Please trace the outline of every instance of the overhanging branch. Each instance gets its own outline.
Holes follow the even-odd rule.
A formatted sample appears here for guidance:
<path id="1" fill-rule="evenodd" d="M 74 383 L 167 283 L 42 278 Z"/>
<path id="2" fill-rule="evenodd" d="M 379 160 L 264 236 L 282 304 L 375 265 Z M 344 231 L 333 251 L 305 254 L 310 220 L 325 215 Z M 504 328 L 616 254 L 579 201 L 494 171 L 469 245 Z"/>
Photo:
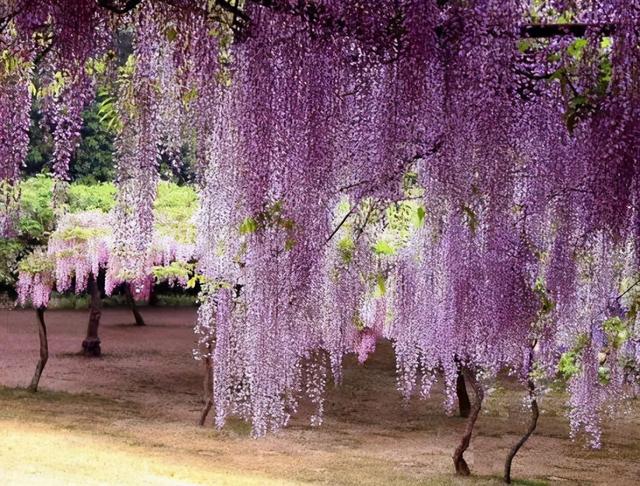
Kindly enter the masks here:
<path id="1" fill-rule="evenodd" d="M 118 6 L 122 2 L 115 2 L 111 0 L 98 0 L 98 5 L 114 13 L 119 14 L 124 14 L 132 10 L 138 6 L 143 0 L 127 0 L 122 6 Z"/>
<path id="2" fill-rule="evenodd" d="M 215 4 L 219 6 L 222 9 L 234 15 L 234 22 L 237 22 L 237 19 L 241 19 L 245 23 L 250 20 L 247 14 L 241 9 L 237 5 L 235 0 L 233 4 L 229 1 L 225 0 L 216 0 Z"/>
<path id="3" fill-rule="evenodd" d="M 592 30 L 600 32 L 606 35 L 611 35 L 615 30 L 614 24 L 595 24 L 573 23 L 571 24 L 528 24 L 521 27 L 520 35 L 524 38 L 549 38 L 562 36 L 584 37 L 588 30 Z"/>

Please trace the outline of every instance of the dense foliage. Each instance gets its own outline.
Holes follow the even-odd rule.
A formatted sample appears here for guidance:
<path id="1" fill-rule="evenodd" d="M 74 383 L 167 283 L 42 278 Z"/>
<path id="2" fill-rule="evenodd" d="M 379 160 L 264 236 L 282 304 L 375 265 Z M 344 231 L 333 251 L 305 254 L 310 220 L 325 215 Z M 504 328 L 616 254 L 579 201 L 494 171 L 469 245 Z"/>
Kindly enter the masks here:
<path id="1" fill-rule="evenodd" d="M 92 103 L 83 111 L 83 120 L 79 144 L 70 161 L 69 176 L 72 181 L 79 181 L 84 183 L 107 182 L 113 180 L 115 165 L 113 158 L 113 136 L 107 124 L 101 120 L 98 103 Z M 29 144 L 24 173 L 30 175 L 35 175 L 53 168 L 53 141 L 47 121 L 40 110 L 35 106 L 31 113 L 31 124 L 29 134 Z"/>
<path id="2" fill-rule="evenodd" d="M 243 3 L 179 1 L 118 1 L 12 0 L 2 9 L 0 92 L 1 179 L 11 188 L 26 154 L 29 101 L 36 91 L 54 128 L 55 174 L 63 181 L 79 135 L 83 107 L 92 99 L 96 80 L 105 83 L 113 101 L 103 109 L 115 134 L 117 200 L 113 212 L 112 271 L 133 281 L 147 278 L 154 238 L 154 210 L 161 159 L 178 164 L 185 142 L 194 155 L 200 200 L 197 230 L 198 280 L 204 288 L 196 331 L 206 355 L 212 357 L 216 422 L 221 427 L 230 413 L 251 419 L 255 436 L 286 425 L 303 393 L 317 405 L 313 423 L 321 421 L 324 389 L 329 373 L 339 382 L 342 355 L 355 350 L 364 358 L 379 336 L 391 337 L 396 349 L 400 390 L 408 397 L 417 390 L 425 397 L 441 369 L 452 401 L 456 374 L 462 368 L 487 381 L 505 369 L 538 386 L 563 371 L 568 384 L 572 432 L 587 431 L 597 447 L 602 413 L 636 387 L 640 339 L 635 292 L 640 231 L 638 149 L 640 102 L 639 1 L 477 0 L 468 1 L 378 0 L 372 2 L 249 0 Z M 401 217 L 384 208 L 417 197 L 415 230 L 399 224 L 397 249 L 378 233 Z M 132 53 L 123 64 L 112 50 L 117 31 L 132 31 Z M 75 272 L 77 282 L 102 259 L 98 256 Z M 42 84 L 35 91 L 28 86 L 35 69 Z"/>

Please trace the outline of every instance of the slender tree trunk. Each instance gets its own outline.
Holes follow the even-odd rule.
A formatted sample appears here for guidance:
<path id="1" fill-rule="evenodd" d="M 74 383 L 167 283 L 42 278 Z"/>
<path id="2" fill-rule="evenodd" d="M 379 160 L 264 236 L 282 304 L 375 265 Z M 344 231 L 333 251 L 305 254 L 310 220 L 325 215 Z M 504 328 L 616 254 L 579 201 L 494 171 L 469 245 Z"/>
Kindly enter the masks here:
<path id="1" fill-rule="evenodd" d="M 40 349 L 40 356 L 37 364 L 36 369 L 28 390 L 32 392 L 36 392 L 38 388 L 39 382 L 43 371 L 48 360 L 48 344 L 47 331 L 44 317 L 45 307 L 40 307 L 36 309 L 38 325 Z"/>
<path id="2" fill-rule="evenodd" d="M 203 392 L 203 400 L 204 404 L 199 421 L 199 426 L 204 426 L 207 416 L 213 405 L 213 386 L 212 363 L 212 358 L 208 356 L 204 360 L 204 369 Z"/>
<path id="3" fill-rule="evenodd" d="M 528 382 L 528 388 L 531 406 L 531 415 L 528 428 L 525 434 L 520 439 L 511 449 L 508 454 L 505 462 L 504 475 L 504 483 L 511 484 L 511 470 L 513 459 L 519 450 L 533 433 L 536 427 L 539 416 L 539 409 L 535 395 L 535 386 L 533 381 L 529 377 Z"/>
<path id="4" fill-rule="evenodd" d="M 136 325 L 139 326 L 144 326 L 146 325 L 144 320 L 138 309 L 129 283 L 125 283 L 125 292 L 126 298 L 134 316 Z"/>
<path id="5" fill-rule="evenodd" d="M 158 301 L 157 294 L 156 295 L 155 285 L 151 285 L 149 292 L 148 305 L 154 307 L 157 305 Z"/>
<path id="6" fill-rule="evenodd" d="M 90 305 L 89 320 L 87 330 L 87 335 L 84 341 L 82 342 L 83 354 L 89 357 L 99 357 L 101 354 L 100 340 L 98 336 L 98 331 L 101 315 L 101 309 L 102 305 L 100 291 L 98 285 L 96 276 L 90 275 L 88 283 L 88 289 L 90 296 Z"/>
<path id="7" fill-rule="evenodd" d="M 464 418 L 468 418 L 471 410 L 471 405 L 467 390 L 464 376 L 461 370 L 458 373 L 456 384 L 456 391 L 458 400 L 460 417 Z"/>
<path id="8" fill-rule="evenodd" d="M 470 414 L 468 418 L 464 433 L 459 444 L 454 453 L 453 458 L 456 474 L 466 476 L 470 476 L 470 470 L 463 456 L 464 452 L 468 449 L 471 439 L 474 427 L 481 409 L 484 393 L 482 387 L 478 382 L 476 378 L 475 373 L 465 369 L 463 373 L 467 381 L 471 386 L 474 392 L 475 400 L 471 407 Z"/>

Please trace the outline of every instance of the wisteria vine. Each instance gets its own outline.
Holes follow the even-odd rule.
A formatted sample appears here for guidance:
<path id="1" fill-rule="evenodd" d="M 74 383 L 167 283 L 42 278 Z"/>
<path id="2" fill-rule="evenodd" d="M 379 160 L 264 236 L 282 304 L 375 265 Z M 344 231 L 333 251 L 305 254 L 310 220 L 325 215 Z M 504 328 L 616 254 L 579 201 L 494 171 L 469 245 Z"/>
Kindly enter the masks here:
<path id="1" fill-rule="evenodd" d="M 56 171 L 63 180 L 77 136 L 81 110 L 94 86 L 90 75 L 99 68 L 117 31 L 131 29 L 134 41 L 133 55 L 119 70 L 117 97 L 119 190 L 110 281 L 143 279 L 149 272 L 153 235 L 153 206 L 161 156 L 175 161 L 183 143 L 195 151 L 201 200 L 196 258 L 203 294 L 196 331 L 206 357 L 212 359 L 216 424 L 221 427 L 232 413 L 251 420 L 256 437 L 286 425 L 304 394 L 317 405 L 312 423 L 321 423 L 323 390 L 329 378 L 339 382 L 342 356 L 354 351 L 363 362 L 381 337 L 391 338 L 395 346 L 399 389 L 407 398 L 417 391 L 423 398 L 443 372 L 448 406 L 453 405 L 456 378 L 462 369 L 488 381 L 507 369 L 529 386 L 564 376 L 568 383 L 572 435 L 584 429 L 598 447 L 602 412 L 636 385 L 640 353 L 636 282 L 640 236 L 639 175 L 640 95 L 640 1 L 473 1 L 378 0 L 374 2 L 249 0 L 240 8 L 228 2 L 162 1 L 90 2 L 75 11 L 71 0 L 12 1 L 1 12 L 0 121 L 1 180 L 13 185 L 26 152 L 30 91 L 26 86 L 37 71 L 46 84 L 56 143 Z M 382 259 L 374 228 L 387 223 L 384 208 L 410 199 L 418 200 L 418 224 L 404 236 L 396 254 Z M 86 273 L 105 263 L 97 245 L 85 260 L 74 260 L 76 286 L 82 288 Z M 45 303 L 41 286 L 55 278 L 50 274 L 20 284 L 34 289 L 34 302 Z M 70 266 L 62 266 L 54 274 L 60 288 L 68 287 Z"/>

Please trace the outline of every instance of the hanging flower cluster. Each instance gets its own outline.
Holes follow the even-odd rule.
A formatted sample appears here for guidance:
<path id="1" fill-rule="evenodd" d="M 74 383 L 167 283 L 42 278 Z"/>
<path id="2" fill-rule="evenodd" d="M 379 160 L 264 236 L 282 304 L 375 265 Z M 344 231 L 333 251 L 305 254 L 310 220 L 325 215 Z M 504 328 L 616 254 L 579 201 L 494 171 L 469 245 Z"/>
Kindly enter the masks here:
<path id="1" fill-rule="evenodd" d="M 637 279 L 637 173 L 638 149 L 628 136 L 638 129 L 637 119 L 627 116 L 637 110 L 637 78 L 629 77 L 637 65 L 637 50 L 622 47 L 638 26 L 637 7 L 630 12 L 595 5 L 581 13 L 583 21 L 615 24 L 618 33 L 612 40 L 602 30 L 572 41 L 521 41 L 520 50 L 513 49 L 523 14 L 517 2 L 482 2 L 483 8 L 452 8 L 449 21 L 456 26 L 442 51 L 441 149 L 418 165 L 419 178 L 424 188 L 425 225 L 399 258 L 397 264 L 393 330 L 399 369 L 399 388 L 409 397 L 419 385 L 420 394 L 427 394 L 438 370 L 444 370 L 450 406 L 454 397 L 456 372 L 463 366 L 492 376 L 505 369 L 519 373 L 525 382 L 532 376 L 554 378 L 559 371 L 568 381 L 570 416 L 573 436 L 581 429 L 589 433 L 592 446 L 599 446 L 601 414 L 624 394 L 625 386 L 637 365 L 630 365 L 637 343 L 632 300 L 627 294 Z M 525 96 L 522 90 L 523 77 L 536 80 L 533 90 Z M 552 22 L 557 10 L 541 11 Z M 534 66 L 528 64 L 541 57 L 545 60 Z"/>
<path id="2" fill-rule="evenodd" d="M 59 175 L 63 177 L 79 125 L 79 111 L 93 85 L 87 75 L 88 60 L 99 58 L 120 25 L 133 34 L 133 56 L 119 67 L 117 93 L 119 193 L 107 271 L 108 288 L 125 279 L 144 287 L 153 265 L 191 256 L 191 250 L 158 240 L 163 249 L 154 248 L 154 205 L 160 156 L 175 162 L 183 142 L 195 153 L 200 203 L 196 251 L 198 278 L 204 289 L 196 332 L 206 354 L 212 358 L 216 422 L 221 427 L 231 413 L 251 420 L 256 437 L 286 424 L 304 394 L 317 405 L 312 423 L 321 422 L 323 389 L 330 376 L 338 382 L 343 354 L 355 351 L 363 362 L 381 336 L 394 340 L 400 389 L 407 398 L 416 392 L 425 397 L 442 370 L 451 407 L 455 380 L 461 367 L 491 378 L 506 369 L 527 380 L 532 376 L 554 378 L 559 371 L 568 382 L 572 432 L 586 430 L 598 446 L 601 411 L 624 392 L 639 363 L 636 284 L 638 262 L 639 218 L 640 53 L 637 49 L 640 1 L 611 0 L 585 2 L 477 0 L 450 3 L 433 0 L 379 0 L 367 2 L 277 0 L 245 3 L 178 1 L 141 2 L 137 9 L 119 1 L 88 2 L 70 18 L 62 14 L 73 2 L 61 0 L 15 1 L 7 35 L 43 46 L 54 36 L 43 72 L 50 88 Z M 376 234 L 385 223 L 382 208 L 406 199 L 408 186 L 421 187 L 419 223 L 411 234 L 402 234 L 399 254 L 383 262 Z M 88 239 L 85 259 L 64 259 L 55 274 L 64 288 L 72 274 L 81 288 L 86 274 L 105 263 L 99 246 Z M 14 180 L 24 142 L 11 150 L 2 178 Z M 1 83 L 0 110 L 16 110 L 2 100 L 18 83 Z M 24 78 L 28 78 L 33 58 L 26 55 Z M 13 59 L 23 51 L 7 47 Z"/>
<path id="3" fill-rule="evenodd" d="M 32 93 L 30 89 L 30 80 L 32 73 L 32 66 L 33 54 L 30 50 L 31 44 L 28 40 L 18 39 L 16 34 L 11 32 L 0 32 L 0 237 L 8 237 L 12 234 L 14 223 L 16 200 L 16 191 L 15 184 L 19 177 L 21 168 L 28 152 L 30 116 Z M 2 44 L 11 43 L 16 47 L 12 50 L 2 50 Z"/>
<path id="4" fill-rule="evenodd" d="M 126 283 L 133 284 L 135 288 L 134 296 L 138 300 L 146 300 L 153 284 L 164 281 L 186 287 L 192 270 L 192 262 L 194 258 L 194 246 L 192 242 L 178 241 L 162 231 L 155 231 L 151 247 L 150 259 L 147 265 L 149 272 L 143 279 L 132 279 L 121 273 L 118 266 L 119 260 L 114 258 L 113 213 L 109 214 L 98 211 L 87 211 L 76 213 L 69 213 L 63 216 L 59 222 L 58 227 L 52 234 L 46 249 L 39 249 L 22 261 L 19 268 L 18 293 L 21 306 L 30 301 L 33 307 L 47 307 L 51 291 L 83 293 L 86 289 L 90 278 L 98 278 L 101 271 L 105 271 L 105 292 L 109 296 L 119 284 Z"/>
<path id="5" fill-rule="evenodd" d="M 21 305 L 25 305 L 29 301 L 35 309 L 48 307 L 52 287 L 54 286 L 55 280 L 55 265 L 43 247 L 35 250 L 27 257 L 20 262 L 19 268 L 20 276 L 17 285 L 18 301 Z"/>
<path id="6" fill-rule="evenodd" d="M 217 423 L 220 427 L 231 412 L 250 418 L 256 437 L 284 425 L 297 409 L 300 392 L 305 393 L 318 406 L 312 422 L 320 421 L 328 364 L 339 382 L 342 355 L 357 349 L 362 361 L 374 347 L 384 310 L 361 318 L 361 307 L 377 305 L 367 301 L 371 289 L 368 238 L 342 234 L 340 217 L 333 217 L 343 195 L 354 209 L 370 198 L 395 201 L 401 193 L 401 180 L 407 165 L 405 157 L 429 142 L 415 142 L 415 133 L 405 131 L 406 111 L 417 119 L 417 108 L 411 101 L 425 102 L 419 94 L 399 107 L 387 91 L 401 80 L 408 84 L 416 69 L 431 68 L 425 48 L 401 50 L 402 28 L 396 23 L 394 2 L 382 2 L 370 10 L 327 1 L 313 21 L 282 4 L 284 15 L 272 15 L 268 9 L 248 5 L 246 14 L 256 19 L 243 41 L 232 46 L 231 86 L 220 90 L 211 129 L 199 137 L 211 137 L 205 143 L 199 235 L 199 268 L 210 285 L 201 317 L 197 332 L 210 332 Z M 322 25 L 334 18 L 344 19 L 347 32 L 365 21 L 381 37 L 346 37 L 323 31 Z M 416 30 L 421 21 L 434 22 L 427 9 L 416 8 L 411 19 Z M 354 245 L 348 262 L 344 261 L 344 245 Z M 392 61 L 402 52 L 401 71 Z M 427 80 L 416 81 L 424 92 Z M 380 20 L 389 30 L 375 27 Z M 380 50 L 369 50 L 372 41 Z"/>

